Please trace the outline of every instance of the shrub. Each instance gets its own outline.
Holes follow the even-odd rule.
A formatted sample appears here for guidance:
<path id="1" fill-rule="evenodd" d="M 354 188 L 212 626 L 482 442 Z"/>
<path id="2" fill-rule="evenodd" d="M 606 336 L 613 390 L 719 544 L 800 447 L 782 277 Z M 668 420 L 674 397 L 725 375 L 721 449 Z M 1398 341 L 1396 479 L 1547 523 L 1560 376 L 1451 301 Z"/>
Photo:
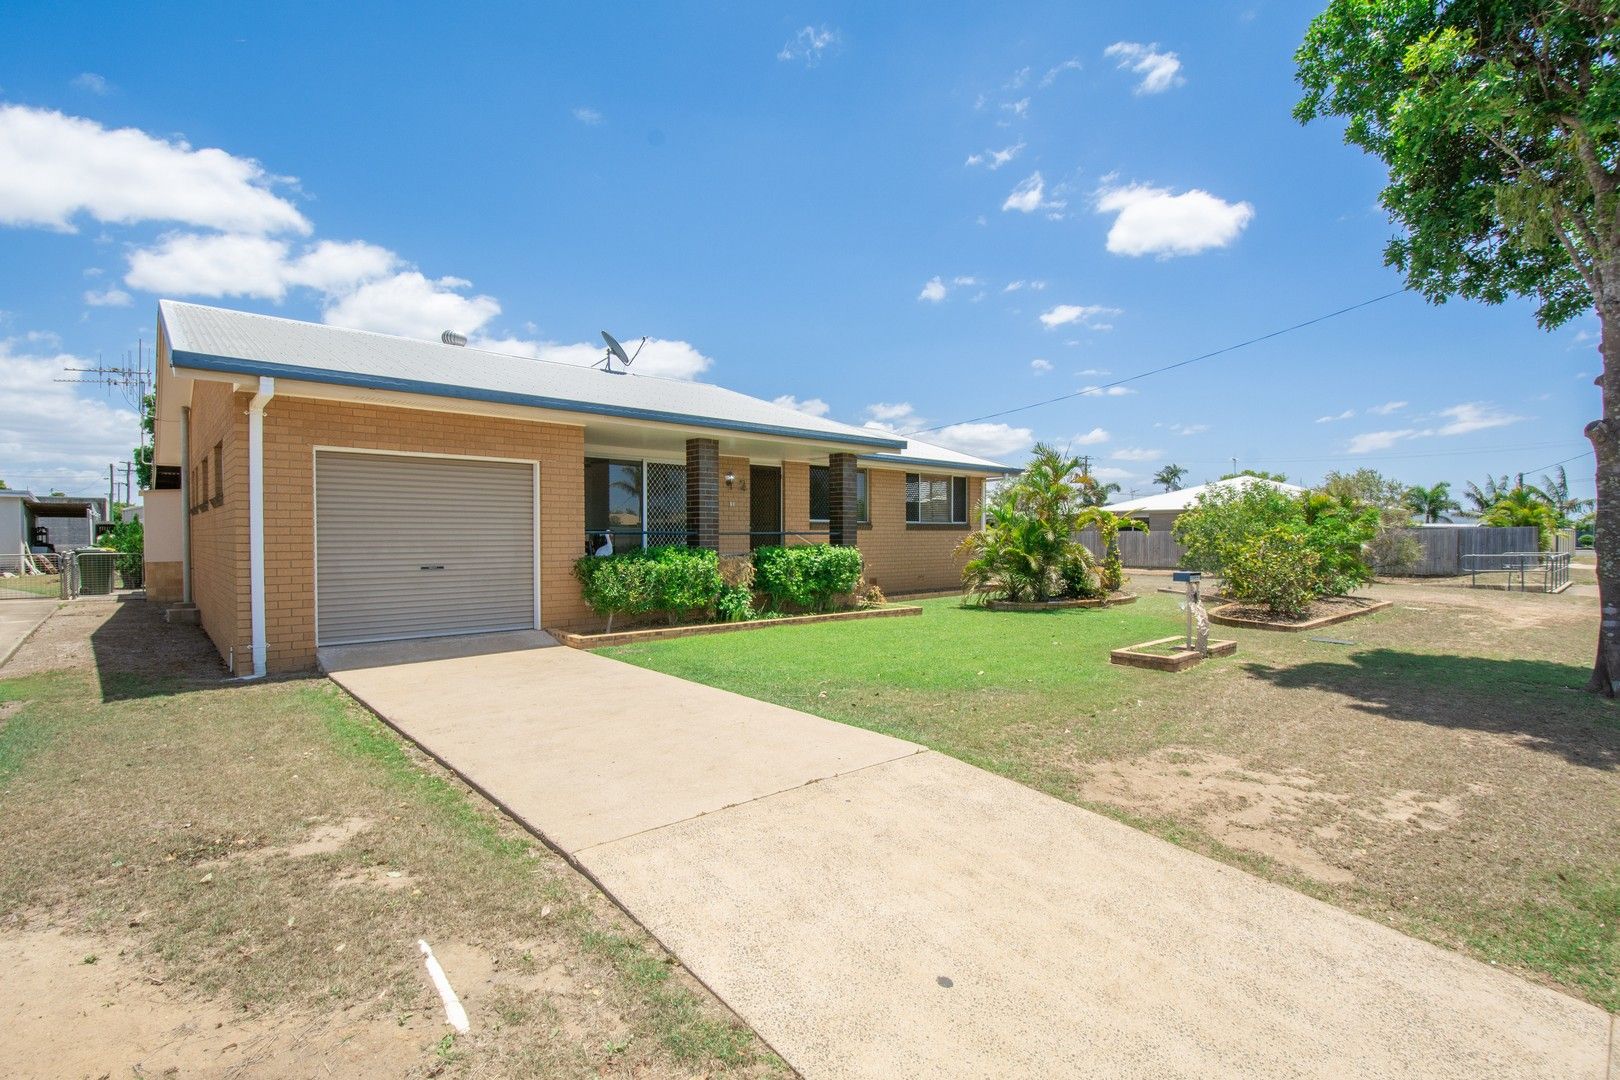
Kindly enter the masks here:
<path id="1" fill-rule="evenodd" d="M 1103 578 L 1090 551 L 1080 544 L 1076 543 L 1060 565 L 1059 570 L 1065 596 L 1073 598 L 1094 598 L 1106 595 L 1108 590 L 1103 587 Z"/>
<path id="2" fill-rule="evenodd" d="M 141 584 L 143 572 L 144 530 L 141 520 L 131 520 L 118 523 L 103 533 L 100 539 L 101 545 L 121 553 L 116 561 L 117 570 L 127 588 Z"/>
<path id="3" fill-rule="evenodd" d="M 720 620 L 728 622 L 747 621 L 755 617 L 752 591 L 748 588 L 736 585 L 725 585 L 714 603 L 716 615 Z"/>
<path id="4" fill-rule="evenodd" d="M 755 586 L 769 596 L 774 606 L 780 609 L 795 607 L 826 611 L 836 597 L 852 593 L 860 582 L 863 563 L 858 548 L 825 544 L 809 544 L 786 547 L 763 547 L 754 551 Z"/>
<path id="5" fill-rule="evenodd" d="M 655 612 L 662 613 L 671 621 L 702 616 L 715 609 L 728 587 L 722 578 L 716 553 L 710 549 L 662 546 L 605 557 L 584 557 L 575 563 L 574 571 L 583 588 L 584 598 L 594 611 L 607 617 L 610 632 L 614 615 L 636 616 Z M 735 611 L 736 599 L 729 600 Z"/>
<path id="6" fill-rule="evenodd" d="M 1263 606 L 1273 613 L 1299 618 L 1319 595 L 1321 555 L 1307 543 L 1302 528 L 1280 523 L 1246 538 L 1223 553 L 1224 592 L 1238 601 Z"/>

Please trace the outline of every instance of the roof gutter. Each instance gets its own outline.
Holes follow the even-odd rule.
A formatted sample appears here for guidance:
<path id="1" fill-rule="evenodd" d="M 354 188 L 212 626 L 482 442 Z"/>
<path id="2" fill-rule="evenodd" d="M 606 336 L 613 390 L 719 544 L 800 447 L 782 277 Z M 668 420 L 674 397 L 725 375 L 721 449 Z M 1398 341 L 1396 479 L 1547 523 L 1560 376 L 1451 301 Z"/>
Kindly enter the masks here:
<path id="1" fill-rule="evenodd" d="M 263 439 L 264 407 L 275 397 L 275 383 L 273 377 L 261 376 L 258 381 L 258 391 L 248 404 L 250 586 L 252 678 L 261 678 L 267 673 L 267 627 L 265 593 L 264 486 Z"/>

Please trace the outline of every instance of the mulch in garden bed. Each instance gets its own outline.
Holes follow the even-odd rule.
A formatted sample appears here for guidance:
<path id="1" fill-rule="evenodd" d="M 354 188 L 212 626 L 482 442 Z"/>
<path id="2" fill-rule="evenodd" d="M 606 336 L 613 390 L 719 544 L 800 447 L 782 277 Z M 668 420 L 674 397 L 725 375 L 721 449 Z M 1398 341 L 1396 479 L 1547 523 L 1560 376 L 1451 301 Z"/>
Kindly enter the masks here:
<path id="1" fill-rule="evenodd" d="M 1236 603 L 1227 604 L 1209 611 L 1210 622 L 1221 625 L 1291 632 L 1310 630 L 1333 624 L 1390 607 L 1392 602 L 1353 597 L 1332 597 L 1314 601 L 1304 614 L 1296 618 L 1280 615 L 1261 606 Z"/>

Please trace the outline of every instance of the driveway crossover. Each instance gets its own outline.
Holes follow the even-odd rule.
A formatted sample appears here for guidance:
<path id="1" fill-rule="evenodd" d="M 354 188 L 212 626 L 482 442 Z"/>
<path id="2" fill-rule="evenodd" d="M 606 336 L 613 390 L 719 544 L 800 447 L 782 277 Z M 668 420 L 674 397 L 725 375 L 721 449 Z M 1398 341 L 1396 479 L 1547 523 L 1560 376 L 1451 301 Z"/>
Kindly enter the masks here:
<path id="1" fill-rule="evenodd" d="M 1260 879 L 919 746 L 559 646 L 532 633 L 334 650 L 322 656 L 333 679 L 579 864 L 806 1077 L 1551 1077 L 1610 1078 L 1612 1020 L 1604 1011 Z"/>

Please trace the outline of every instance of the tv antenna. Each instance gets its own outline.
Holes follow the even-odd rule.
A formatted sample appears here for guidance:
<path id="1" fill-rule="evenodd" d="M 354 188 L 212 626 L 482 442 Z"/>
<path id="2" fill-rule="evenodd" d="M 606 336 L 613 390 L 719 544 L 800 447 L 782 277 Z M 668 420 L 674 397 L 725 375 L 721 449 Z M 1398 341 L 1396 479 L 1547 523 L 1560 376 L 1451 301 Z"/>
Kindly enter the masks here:
<path id="1" fill-rule="evenodd" d="M 604 329 L 601 333 L 607 347 L 603 358 L 591 366 L 598 367 L 609 373 L 626 373 L 646 343 L 647 337 L 643 336 L 634 354 L 627 354 L 620 342 Z M 612 365 L 615 359 L 623 366 L 617 372 Z"/>

